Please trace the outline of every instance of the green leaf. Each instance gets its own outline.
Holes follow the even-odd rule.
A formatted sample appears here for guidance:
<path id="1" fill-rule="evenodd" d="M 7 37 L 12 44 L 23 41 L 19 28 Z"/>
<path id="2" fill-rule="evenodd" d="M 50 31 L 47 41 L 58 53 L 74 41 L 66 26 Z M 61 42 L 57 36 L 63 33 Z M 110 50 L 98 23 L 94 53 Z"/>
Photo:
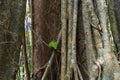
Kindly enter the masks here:
<path id="1" fill-rule="evenodd" d="M 51 41 L 48 46 L 53 48 L 56 49 L 57 49 L 58 43 L 55 41 Z"/>

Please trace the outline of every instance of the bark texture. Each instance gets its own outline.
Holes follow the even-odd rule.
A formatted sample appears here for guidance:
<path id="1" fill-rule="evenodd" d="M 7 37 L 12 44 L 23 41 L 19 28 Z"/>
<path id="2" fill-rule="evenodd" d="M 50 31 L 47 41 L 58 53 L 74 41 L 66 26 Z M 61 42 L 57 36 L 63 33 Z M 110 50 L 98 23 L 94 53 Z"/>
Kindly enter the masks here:
<path id="1" fill-rule="evenodd" d="M 59 58 L 61 61 L 61 76 L 59 73 L 60 78 L 52 78 L 54 71 L 52 71 L 54 67 L 52 66 L 51 74 L 48 80 L 79 80 L 79 79 L 83 80 L 82 77 L 87 80 L 119 80 L 118 76 L 120 75 L 119 73 L 119 69 L 118 65 L 117 60 L 111 48 L 111 46 L 108 27 L 108 13 L 111 20 L 114 17 L 110 16 L 112 12 L 108 12 L 108 10 L 111 7 L 107 4 L 107 0 L 61 0 L 61 26 L 62 33 L 61 50 L 61 59 Z M 51 49 L 45 44 L 47 43 L 48 44 L 51 40 L 56 39 L 56 33 L 58 33 L 60 29 L 60 28 L 56 27 L 56 26 L 60 21 L 58 18 L 60 18 L 60 16 L 58 16 L 60 12 L 60 8 L 59 8 L 58 12 L 56 8 L 51 9 L 51 5 L 54 3 L 49 0 L 34 0 L 34 8 L 33 12 L 34 18 L 34 30 L 33 28 L 34 36 L 34 47 L 35 45 L 34 52 L 35 65 L 34 67 L 35 75 L 37 72 L 37 78 L 41 78 L 47 63 L 51 55 Z M 52 63 L 50 62 L 53 61 L 54 62 L 52 57 L 56 55 L 54 54 L 53 54 L 49 62 L 48 65 Z M 112 24 L 112 21 L 110 21 L 111 25 L 114 26 L 114 24 L 118 24 L 116 23 Z M 113 31 L 114 37 L 118 38 L 118 34 L 116 37 L 114 32 Z M 58 7 L 55 4 L 54 7 Z M 56 23 L 53 25 L 54 21 Z M 53 9 L 53 13 L 51 12 Z M 117 39 L 115 39 L 116 43 Z M 57 65 L 53 63 L 53 64 L 57 66 Z M 79 67 L 78 69 L 78 65 L 79 63 Z M 82 72 L 82 76 L 81 75 Z"/>
<path id="2" fill-rule="evenodd" d="M 56 40 L 60 29 L 60 22 L 59 24 L 60 20 L 60 0 L 33 0 L 33 26 L 34 42 L 33 47 L 34 45 L 34 75 L 35 80 L 40 79 L 41 79 L 41 78 L 43 74 L 49 59 L 52 53 L 52 49 L 51 48 L 47 46 L 49 42 L 53 41 L 51 40 Z M 52 76 L 47 79 L 49 80 L 55 80 L 53 79 L 57 80 L 56 78 L 57 74 L 54 74 L 56 70 L 57 70 L 55 66 L 53 66 L 52 69 L 52 71 L 49 71 L 52 75 L 49 74 L 49 76 Z M 54 61 L 55 62 L 57 62 L 56 57 Z M 58 72 L 59 74 L 59 71 Z"/>
<path id="3" fill-rule="evenodd" d="M 0 0 L 0 80 L 16 80 L 16 75 L 19 67 L 18 65 L 20 52 L 22 41 L 22 33 L 24 29 L 24 24 L 25 10 L 26 0 Z"/>
<path id="4" fill-rule="evenodd" d="M 109 2 L 108 3 L 110 7 L 109 8 L 110 14 L 111 14 L 110 18 L 111 24 L 112 32 L 114 39 L 115 44 L 117 49 L 117 54 L 119 57 L 118 58 L 120 61 L 120 15 L 119 17 L 120 12 L 120 8 L 119 3 L 120 5 L 120 0 L 108 0 Z M 111 6 L 112 6 L 112 7 L 111 8 Z"/>
<path id="5" fill-rule="evenodd" d="M 61 50 L 61 54 L 62 52 L 61 57 L 61 80 L 65 80 L 65 78 L 67 67 L 67 61 L 66 63 L 67 59 L 67 56 L 66 58 L 67 54 L 67 34 L 66 36 L 67 30 L 67 0 L 61 0 L 61 23 L 62 33 L 62 37 Z"/>

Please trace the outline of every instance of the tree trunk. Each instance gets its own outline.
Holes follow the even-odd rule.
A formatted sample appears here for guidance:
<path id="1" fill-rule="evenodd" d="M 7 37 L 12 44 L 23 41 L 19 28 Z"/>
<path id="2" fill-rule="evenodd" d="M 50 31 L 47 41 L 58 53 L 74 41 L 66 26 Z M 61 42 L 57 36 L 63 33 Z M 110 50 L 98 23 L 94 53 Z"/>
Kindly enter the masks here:
<path id="1" fill-rule="evenodd" d="M 25 10 L 26 0 L 15 0 L 17 1 L 9 0 L 1 0 L 0 3 L 0 79 L 3 80 L 16 80 L 16 75 L 19 68 L 18 62 L 19 64 L 19 58 L 20 52 L 22 41 L 22 37 L 23 33 L 22 35 L 24 28 L 24 24 Z"/>
<path id="2" fill-rule="evenodd" d="M 58 73 L 54 70 L 55 66 L 56 66 L 59 66 L 54 63 L 52 64 L 56 65 L 54 66 L 52 66 L 51 71 L 52 72 L 47 75 L 49 75 L 46 80 L 60 80 L 58 79 L 65 80 L 77 80 L 80 78 L 82 79 L 80 75 L 82 71 L 82 75 L 85 80 L 119 80 L 118 76 L 120 75 L 120 71 L 118 65 L 117 60 L 111 48 L 110 37 L 109 39 L 108 20 L 108 9 L 109 5 L 105 4 L 107 0 L 72 0 L 62 0 L 61 3 L 61 23 L 62 31 L 61 52 L 61 59 L 59 58 L 61 61 L 61 76 L 60 74 L 58 75 L 62 77 L 60 78 L 51 78 L 53 77 L 53 73 Z M 46 67 L 48 61 L 51 55 L 51 51 L 52 51 L 48 45 L 47 45 L 50 41 L 54 39 L 56 40 L 58 35 L 55 35 L 59 32 L 60 28 L 60 25 L 57 23 L 60 23 L 60 10 L 59 5 L 55 5 L 60 2 L 60 1 L 54 4 L 54 0 L 53 2 L 49 0 L 34 0 L 34 8 L 33 12 L 34 20 L 34 27 L 33 31 L 34 35 L 34 64 L 35 62 L 34 69 L 34 74 L 35 80 L 40 79 L 42 76 Z M 77 1 L 80 3 L 78 8 L 77 4 Z M 79 64 L 79 68 L 75 67 Z M 79 11 L 77 13 L 77 6 Z M 78 17 L 77 19 L 77 15 L 78 13 Z M 113 35 L 114 37 L 115 39 L 115 35 Z M 59 27 L 55 27 L 58 26 L 59 25 Z M 76 59 L 77 56 L 77 61 Z M 80 67 L 80 72 L 79 70 Z"/>
<path id="3" fill-rule="evenodd" d="M 92 0 L 83 0 L 83 21 L 85 38 L 86 48 L 86 54 L 88 70 L 88 75 L 90 80 L 108 80 L 119 80 L 118 75 L 120 75 L 120 69 L 119 69 L 117 60 L 114 55 L 112 50 L 110 40 L 108 26 L 108 10 L 106 2 L 106 0 L 98 0 L 93 2 Z"/>
<path id="4" fill-rule="evenodd" d="M 52 52 L 52 49 L 48 46 L 49 42 L 51 42 L 53 40 L 57 40 L 57 36 L 60 30 L 60 22 L 59 24 L 60 20 L 60 0 L 33 0 L 33 26 L 34 26 L 32 31 L 34 35 L 34 45 L 33 43 L 34 49 L 34 80 L 41 79 L 41 78 L 43 74 L 47 64 Z M 49 78 L 45 80 L 58 80 L 56 79 L 57 75 L 54 71 L 58 71 L 57 70 L 55 66 L 52 66 L 51 71 L 48 72 L 52 74 L 49 74 Z M 55 57 L 54 63 L 55 62 L 57 61 Z M 57 56 L 58 54 L 54 56 L 58 57 Z"/>

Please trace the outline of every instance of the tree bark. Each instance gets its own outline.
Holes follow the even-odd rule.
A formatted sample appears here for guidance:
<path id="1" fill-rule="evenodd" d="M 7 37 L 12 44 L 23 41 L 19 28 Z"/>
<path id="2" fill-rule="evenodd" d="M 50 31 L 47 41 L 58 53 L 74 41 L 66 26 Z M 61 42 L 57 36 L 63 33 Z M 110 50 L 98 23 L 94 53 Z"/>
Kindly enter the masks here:
<path id="1" fill-rule="evenodd" d="M 119 74 L 120 76 L 120 69 L 118 68 L 118 64 L 117 59 L 116 59 L 114 54 L 113 53 L 111 46 L 109 34 L 108 27 L 108 10 L 107 5 L 105 0 L 97 0 L 96 3 L 97 3 L 97 7 L 99 14 L 100 25 L 102 29 L 102 33 L 103 47 L 103 53 L 104 63 L 102 65 L 103 69 L 102 78 L 104 80 L 119 80 L 118 77 Z"/>
<path id="2" fill-rule="evenodd" d="M 62 59 L 58 58 L 61 60 L 61 78 L 53 78 L 49 77 L 48 76 L 49 80 L 55 79 L 56 80 L 62 79 L 60 80 L 71 80 L 75 78 L 76 80 L 80 77 L 77 72 L 81 73 L 80 72 L 78 68 L 73 68 L 77 66 L 77 64 L 79 64 L 80 70 L 83 71 L 82 77 L 88 77 L 83 79 L 88 80 L 102 80 L 113 80 L 111 79 L 119 80 L 118 76 L 119 74 L 119 69 L 116 58 L 111 49 L 111 44 L 109 40 L 108 24 L 108 14 L 106 4 L 106 0 L 78 0 L 80 3 L 79 6 L 78 16 L 75 22 L 72 20 L 74 11 L 72 9 L 73 4 L 69 2 L 73 0 L 69 0 L 62 0 L 61 7 L 61 15 L 62 39 L 61 48 L 62 46 L 61 54 Z M 34 8 L 33 12 L 34 18 L 34 30 L 33 28 L 34 36 L 34 47 L 35 45 L 34 52 L 35 65 L 34 67 L 35 75 L 37 72 L 37 78 L 41 78 L 48 61 L 51 55 L 51 50 L 47 44 L 53 39 L 57 39 L 55 34 L 58 33 L 55 31 L 58 31 L 59 33 L 60 27 L 58 28 L 52 25 L 54 21 L 52 20 L 55 20 L 56 25 L 58 24 L 60 20 L 55 17 L 61 17 L 55 14 L 54 13 L 54 18 L 51 14 L 52 14 L 51 9 L 52 11 L 50 4 L 51 6 L 53 2 L 45 0 L 34 0 Z M 52 10 L 56 13 L 56 8 Z M 73 28 L 73 23 L 75 23 L 75 26 Z M 73 7 L 77 8 L 77 5 Z M 75 65 L 73 65 L 73 64 L 75 60 Z M 59 9 L 58 13 L 58 15 L 60 11 Z M 74 60 L 73 59 L 72 61 L 73 57 L 75 57 Z M 52 71 L 53 69 L 55 67 L 52 67 Z M 53 75 L 48 74 L 48 75 L 53 76 Z M 76 58 L 76 54 L 77 56 L 77 61 Z M 72 69 L 71 70 L 71 65 L 72 65 Z M 53 64 L 57 66 L 57 65 L 53 63 Z M 75 71 L 74 73 L 71 71 Z M 78 1 L 76 0 L 74 0 L 74 1 Z M 73 32 L 74 36 L 72 34 Z M 50 61 L 52 61 L 51 58 Z M 77 32 L 78 34 L 75 33 Z M 84 61 L 79 61 L 82 60 Z"/>
<path id="3" fill-rule="evenodd" d="M 22 37 L 24 28 L 24 26 L 25 10 L 26 0 L 15 0 L 17 1 L 9 0 L 1 0 L 0 3 L 0 79 L 3 80 L 16 80 L 16 75 L 19 68 L 18 62 L 19 64 L 19 58 L 22 41 Z"/>
<path id="4" fill-rule="evenodd" d="M 49 59 L 52 53 L 52 49 L 48 46 L 49 42 L 53 41 L 51 40 L 56 40 L 57 38 L 57 34 L 59 33 L 60 27 L 60 0 L 33 0 L 33 31 L 32 29 L 34 36 L 34 45 L 33 43 L 34 49 L 34 75 L 35 80 L 40 79 L 41 79 L 41 78 L 43 74 Z M 55 79 L 56 80 L 57 74 L 53 74 L 56 72 L 56 69 L 54 65 L 52 68 L 52 70 L 50 69 L 49 73 L 52 72 L 51 74 L 47 74 L 49 75 L 47 79 L 45 80 L 51 80 Z M 56 60 L 53 61 L 56 62 Z M 57 57 L 56 54 L 55 56 Z"/>
<path id="5" fill-rule="evenodd" d="M 109 18 L 110 16 L 111 28 L 114 40 L 117 50 L 118 59 L 120 60 L 120 20 L 119 22 L 120 18 L 120 15 L 119 17 L 120 11 L 119 6 L 120 8 L 119 3 L 120 5 L 120 0 L 108 0 L 109 10 L 110 15 Z"/>
<path id="6" fill-rule="evenodd" d="M 67 54 L 67 34 L 66 36 L 67 30 L 67 0 L 61 0 L 61 21 L 62 35 L 61 48 L 61 80 L 65 80 L 65 77 L 67 69 L 67 56 L 66 58 Z"/>

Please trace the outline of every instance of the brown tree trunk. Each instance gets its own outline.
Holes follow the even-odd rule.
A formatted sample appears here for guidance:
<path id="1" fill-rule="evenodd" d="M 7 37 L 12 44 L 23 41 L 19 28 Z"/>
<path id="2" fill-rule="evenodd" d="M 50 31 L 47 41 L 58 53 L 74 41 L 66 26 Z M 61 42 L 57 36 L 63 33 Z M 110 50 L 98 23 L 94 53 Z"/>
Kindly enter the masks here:
<path id="1" fill-rule="evenodd" d="M 19 66 L 18 67 L 19 59 L 20 52 L 22 41 L 22 37 L 23 33 L 22 35 L 24 28 L 24 24 L 25 10 L 26 0 L 14 0 L 16 1 L 10 0 L 1 0 L 0 3 L 0 80 L 16 80 L 16 76 Z"/>
<path id="2" fill-rule="evenodd" d="M 60 28 L 60 0 L 33 0 L 33 27 L 34 25 L 32 32 L 33 30 L 34 38 L 34 45 L 33 43 L 34 49 L 34 76 L 35 80 L 38 78 L 40 79 L 42 77 L 44 70 L 46 67 L 48 61 L 51 55 L 52 51 L 50 47 L 48 47 L 48 43 L 53 40 L 57 40 L 57 36 L 59 32 Z M 52 75 L 48 75 L 51 76 L 48 80 L 56 80 L 55 75 L 54 76 Z M 52 73 L 50 74 L 53 74 L 55 70 L 55 69 L 54 65 L 52 68 Z"/>

